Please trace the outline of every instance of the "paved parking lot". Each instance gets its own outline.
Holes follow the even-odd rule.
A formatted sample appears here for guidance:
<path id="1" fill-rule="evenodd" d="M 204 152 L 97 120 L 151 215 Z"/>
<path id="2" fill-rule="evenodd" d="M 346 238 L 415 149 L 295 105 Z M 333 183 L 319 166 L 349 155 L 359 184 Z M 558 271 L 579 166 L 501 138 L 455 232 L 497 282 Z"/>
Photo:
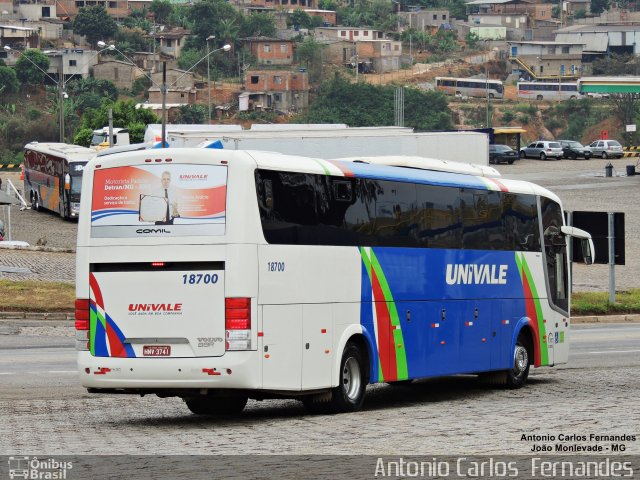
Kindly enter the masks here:
<path id="1" fill-rule="evenodd" d="M 626 165 L 635 163 L 636 159 L 623 159 L 616 160 L 591 159 L 587 160 L 518 160 L 514 165 L 500 165 L 495 167 L 506 177 L 530 181 L 544 186 L 557 194 L 563 200 L 564 209 L 624 212 L 626 225 L 626 266 L 616 266 L 616 284 L 618 289 L 640 287 L 640 258 L 637 254 L 640 248 L 640 175 L 626 177 Z M 46 246 L 74 250 L 78 223 L 64 221 L 55 215 L 12 208 L 12 239 L 26 241 L 33 245 L 40 243 Z M 75 257 L 72 253 L 50 252 L 28 252 L 0 249 L 0 266 L 28 269 L 30 273 L 14 273 L 0 270 L 0 278 L 19 279 L 55 280 L 73 282 L 75 267 Z M 574 291 L 608 290 L 608 265 L 574 265 Z M 605 178 L 605 165 L 610 161 L 614 166 L 614 177 Z"/>

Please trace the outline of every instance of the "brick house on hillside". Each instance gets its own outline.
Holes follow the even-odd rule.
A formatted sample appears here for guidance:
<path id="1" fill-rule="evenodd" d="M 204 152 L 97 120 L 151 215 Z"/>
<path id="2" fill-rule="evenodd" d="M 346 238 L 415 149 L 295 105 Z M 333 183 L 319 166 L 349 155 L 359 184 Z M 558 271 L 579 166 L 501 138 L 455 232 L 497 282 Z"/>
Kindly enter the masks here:
<path id="1" fill-rule="evenodd" d="M 252 38 L 246 38 L 242 39 L 244 47 L 250 50 L 252 55 L 256 57 L 258 64 L 265 65 L 291 65 L 293 62 L 293 41 L 289 40 L 283 40 L 265 37 L 254 37 Z"/>
<path id="2" fill-rule="evenodd" d="M 97 64 L 93 68 L 93 77 L 97 79 L 112 81 L 118 88 L 131 90 L 133 86 L 134 81 L 143 74 L 138 67 L 127 62 L 116 60 L 111 60 Z"/>
<path id="3" fill-rule="evenodd" d="M 239 95 L 239 111 L 254 110 L 275 110 L 283 112 L 299 111 L 307 108 L 309 103 L 309 86 L 308 73 L 295 70 L 249 70 L 244 85 L 245 91 Z"/>

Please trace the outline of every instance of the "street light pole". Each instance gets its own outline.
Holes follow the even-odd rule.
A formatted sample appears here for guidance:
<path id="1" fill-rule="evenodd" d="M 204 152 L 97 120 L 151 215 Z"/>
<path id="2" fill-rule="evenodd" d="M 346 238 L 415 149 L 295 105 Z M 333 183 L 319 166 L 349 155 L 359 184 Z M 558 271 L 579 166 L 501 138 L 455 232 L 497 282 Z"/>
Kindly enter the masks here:
<path id="1" fill-rule="evenodd" d="M 163 81 L 161 85 L 159 85 L 143 70 L 139 67 L 125 54 L 116 47 L 112 46 L 117 52 L 130 62 L 130 64 L 139 69 L 151 82 L 155 87 L 159 88 L 162 95 L 162 129 L 161 148 L 167 148 L 166 139 L 166 96 L 168 89 L 177 84 L 183 77 L 189 73 L 198 65 L 212 54 L 221 50 L 228 51 L 232 48 L 228 43 L 222 47 L 211 51 L 205 56 L 200 59 L 168 86 L 166 82 L 166 62 L 163 62 Z"/>
<path id="2" fill-rule="evenodd" d="M 160 88 L 162 96 L 162 119 L 161 140 L 162 144 L 161 148 L 166 148 L 166 96 L 168 88 L 166 82 L 166 61 L 163 61 L 163 79 L 162 84 Z"/>
<path id="3" fill-rule="evenodd" d="M 60 143 L 64 143 L 64 136 L 65 132 L 64 127 L 64 74 L 63 70 L 64 60 L 62 54 L 60 58 L 59 79 L 58 85 L 59 101 L 59 125 Z"/>
<path id="4" fill-rule="evenodd" d="M 210 71 L 210 62 L 209 57 L 210 53 L 209 48 L 209 40 L 215 39 L 215 35 L 211 35 L 206 38 L 207 59 L 207 63 L 208 97 L 208 125 L 211 121 L 211 92 Z"/>

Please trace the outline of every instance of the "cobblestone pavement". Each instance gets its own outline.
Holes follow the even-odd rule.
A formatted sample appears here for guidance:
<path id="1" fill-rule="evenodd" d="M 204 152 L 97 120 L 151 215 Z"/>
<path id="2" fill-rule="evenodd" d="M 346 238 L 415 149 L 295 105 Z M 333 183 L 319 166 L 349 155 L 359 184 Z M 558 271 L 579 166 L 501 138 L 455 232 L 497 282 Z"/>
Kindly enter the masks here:
<path id="1" fill-rule="evenodd" d="M 560 197 L 566 210 L 616 211 L 625 213 L 626 241 L 626 266 L 616 266 L 616 285 L 618 290 L 640 287 L 640 269 L 640 221 L 639 206 L 640 190 L 640 175 L 626 177 L 625 165 L 635 163 L 635 159 L 622 159 L 616 160 L 566 160 L 558 161 L 520 160 L 512 165 L 500 165 L 496 167 L 504 177 L 532 181 L 548 188 Z M 57 280 L 73 282 L 76 256 L 70 253 L 31 252 L 0 249 L 0 278 Z M 26 241 L 33 245 L 45 242 L 46 246 L 74 249 L 78 223 L 64 221 L 53 214 L 27 210 L 21 211 L 14 207 L 11 214 L 13 239 Z M 608 290 L 608 265 L 587 266 L 576 264 L 574 268 L 574 291 Z M 29 268 L 33 273 L 29 275 L 1 271 L 3 266 Z M 605 179 L 604 168 L 610 161 L 614 166 L 614 177 Z"/>
<path id="2" fill-rule="evenodd" d="M 0 279 L 22 280 L 58 281 L 68 283 L 75 283 L 75 254 L 67 252 L 58 252 L 23 250 L 0 248 Z"/>
<path id="3" fill-rule="evenodd" d="M 6 377 L 0 397 L 0 454 L 146 454 L 167 455 L 190 454 L 363 454 L 392 455 L 410 452 L 415 455 L 530 454 L 533 442 L 520 440 L 523 434 L 635 435 L 638 440 L 625 442 L 626 454 L 640 454 L 640 418 L 638 412 L 640 393 L 635 380 L 637 367 L 629 368 L 561 369 L 535 371 L 527 388 L 520 390 L 494 390 L 471 377 L 457 377 L 418 382 L 408 387 L 375 386 L 370 388 L 363 412 L 332 416 L 306 415 L 300 403 L 290 400 L 250 401 L 243 415 L 230 419 L 198 417 L 190 414 L 180 398 L 160 399 L 154 396 L 104 396 L 88 394 L 78 386 L 74 374 L 67 375 L 49 386 L 27 387 L 24 378 Z M 596 442 L 608 448 L 612 442 Z M 594 441 L 584 441 L 581 445 L 594 445 Z"/>

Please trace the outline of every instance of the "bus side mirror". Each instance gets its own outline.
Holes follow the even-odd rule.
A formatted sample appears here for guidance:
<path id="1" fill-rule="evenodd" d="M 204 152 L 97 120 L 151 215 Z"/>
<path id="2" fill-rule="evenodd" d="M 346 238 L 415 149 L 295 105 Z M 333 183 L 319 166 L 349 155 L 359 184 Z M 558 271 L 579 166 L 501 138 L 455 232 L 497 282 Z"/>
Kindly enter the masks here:
<path id="1" fill-rule="evenodd" d="M 586 265 L 590 265 L 594 263 L 594 259 L 593 254 L 594 251 L 592 239 L 586 239 L 582 238 L 580 243 L 581 243 L 582 256 Z"/>
<path id="2" fill-rule="evenodd" d="M 71 178 L 69 174 L 66 174 L 64 178 L 64 186 L 65 190 L 70 190 L 71 186 Z"/>
<path id="3" fill-rule="evenodd" d="M 585 264 L 590 265 L 594 263 L 595 251 L 591 235 L 587 232 L 578 228 L 574 227 L 566 226 L 562 226 L 561 231 L 564 235 L 571 236 L 579 239 L 583 257 Z"/>

